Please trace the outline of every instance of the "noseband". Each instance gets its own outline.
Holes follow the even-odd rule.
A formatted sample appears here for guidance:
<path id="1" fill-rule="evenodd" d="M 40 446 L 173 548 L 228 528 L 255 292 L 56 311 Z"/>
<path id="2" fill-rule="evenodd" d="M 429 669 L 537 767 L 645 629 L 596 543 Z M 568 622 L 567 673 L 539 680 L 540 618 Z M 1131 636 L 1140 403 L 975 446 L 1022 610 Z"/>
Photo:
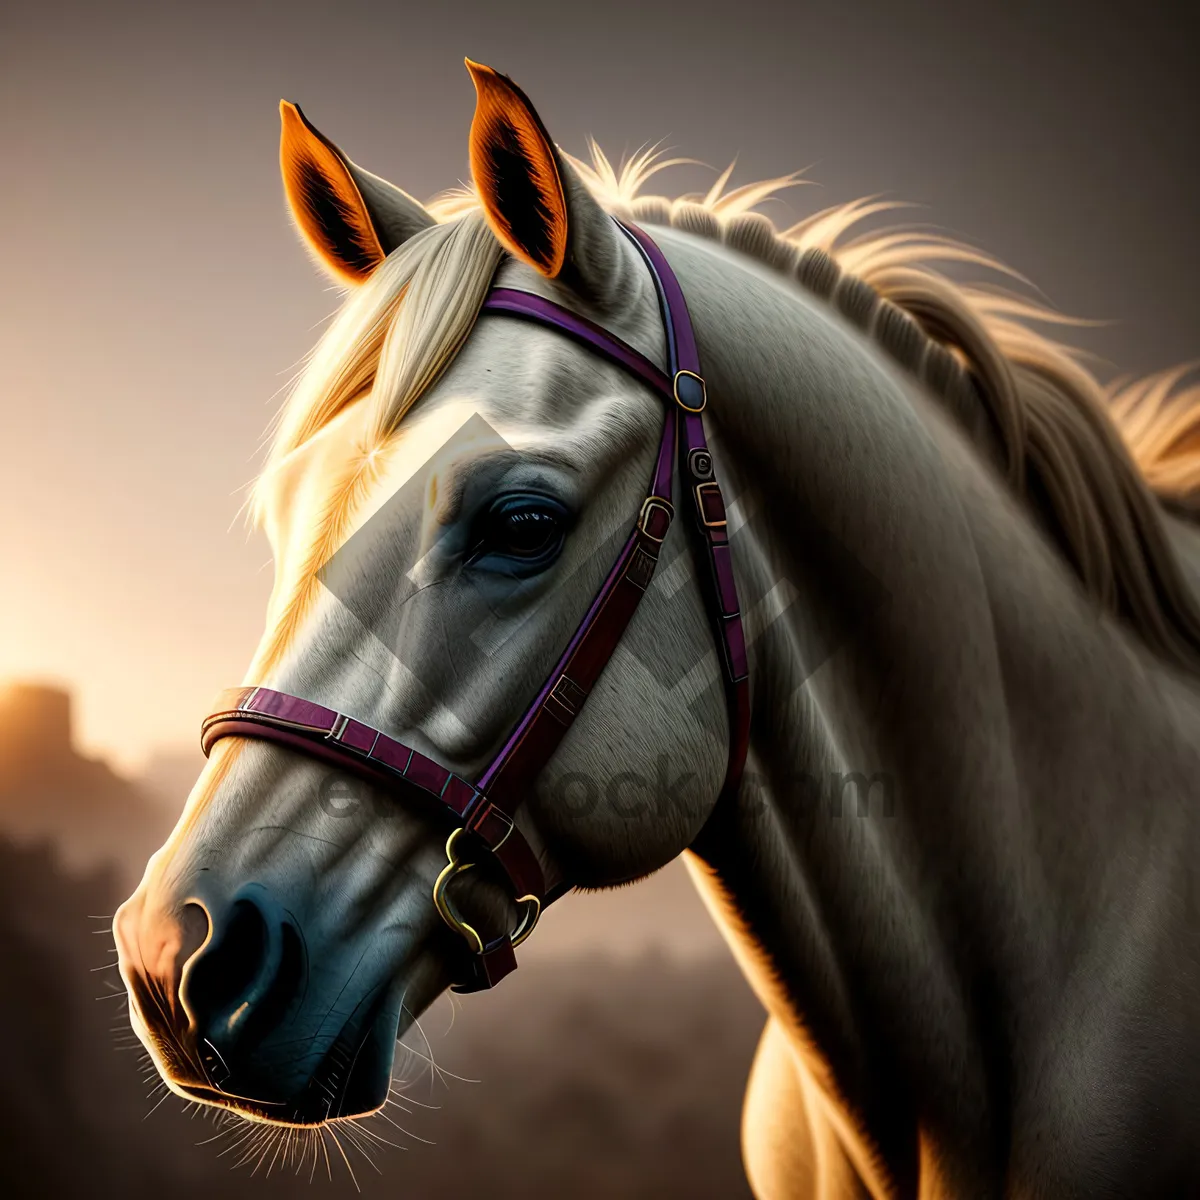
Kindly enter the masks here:
<path id="1" fill-rule="evenodd" d="M 730 745 L 726 773 L 718 804 L 738 790 L 748 748 L 750 715 L 747 656 L 727 533 L 725 507 L 702 426 L 706 390 L 689 313 L 677 278 L 655 243 L 638 227 L 622 224 L 654 278 L 666 333 L 668 373 L 602 327 L 534 293 L 498 287 L 491 291 L 480 311 L 523 319 L 557 330 L 631 373 L 666 401 L 667 412 L 654 475 L 631 532 L 606 579 L 548 679 L 487 769 L 472 783 L 415 750 L 352 717 L 301 698 L 254 686 L 222 693 L 218 709 L 203 721 L 201 743 L 206 756 L 219 739 L 232 736 L 265 739 L 354 773 L 399 794 L 436 800 L 455 822 L 446 845 L 447 863 L 435 883 L 432 900 L 446 923 L 466 940 L 471 952 L 466 971 L 452 989 L 464 993 L 492 987 L 516 967 L 514 947 L 531 934 L 543 908 L 570 889 L 564 882 L 548 893 L 540 863 L 513 816 L 555 752 L 615 650 L 649 584 L 673 517 L 672 486 L 676 459 L 693 539 L 704 562 L 701 585 L 717 643 L 729 710 Z M 449 883 L 474 863 L 459 856 L 463 845 L 488 852 L 523 909 L 517 928 L 487 943 L 460 915 L 449 897 Z"/>

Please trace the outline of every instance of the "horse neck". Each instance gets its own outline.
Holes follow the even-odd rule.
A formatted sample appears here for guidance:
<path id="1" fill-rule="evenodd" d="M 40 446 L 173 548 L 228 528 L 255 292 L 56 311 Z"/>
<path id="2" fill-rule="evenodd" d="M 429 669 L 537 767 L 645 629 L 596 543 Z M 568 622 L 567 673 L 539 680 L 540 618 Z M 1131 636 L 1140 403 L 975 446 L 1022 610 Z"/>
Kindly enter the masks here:
<path id="1" fill-rule="evenodd" d="M 737 501 L 734 552 L 752 648 L 754 723 L 747 779 L 736 802 L 717 814 L 696 849 L 704 865 L 693 872 L 762 1003 L 789 1031 L 801 1060 L 892 1163 L 912 1160 L 916 1114 L 974 1159 L 961 1183 L 970 1192 L 1002 1159 L 1021 1060 L 1090 921 L 1093 875 L 1131 848 L 1154 852 L 1126 802 L 1166 705 L 1195 731 L 1196 705 L 1119 631 L 1095 618 L 1045 539 L 959 431 L 864 339 L 788 285 L 685 238 L 663 239 L 687 291 L 702 349 L 719 470 Z M 1197 759 L 1182 737 L 1170 747 L 1182 797 Z"/>

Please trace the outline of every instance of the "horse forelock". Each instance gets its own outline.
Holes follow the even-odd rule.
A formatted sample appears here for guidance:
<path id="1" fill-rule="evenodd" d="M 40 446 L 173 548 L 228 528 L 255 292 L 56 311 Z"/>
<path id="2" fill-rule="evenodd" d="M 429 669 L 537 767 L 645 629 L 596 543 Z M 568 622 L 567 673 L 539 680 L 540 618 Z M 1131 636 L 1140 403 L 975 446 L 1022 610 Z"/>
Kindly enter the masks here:
<path id="1" fill-rule="evenodd" d="M 569 466 L 589 494 L 601 488 L 605 474 L 647 448 L 662 417 L 658 400 L 631 387 L 619 367 L 599 362 L 569 341 L 506 317 L 489 318 L 470 355 L 457 353 L 477 314 L 477 304 L 467 320 L 437 336 L 427 329 L 416 332 L 426 343 L 425 360 L 406 364 L 397 351 L 388 362 L 387 336 L 371 383 L 290 448 L 280 439 L 254 490 L 254 517 L 267 533 L 275 554 L 275 585 L 267 616 L 267 631 L 246 677 L 261 681 L 285 657 L 318 597 L 321 567 L 418 474 L 427 475 L 437 494 L 421 500 L 443 520 L 454 517 L 446 505 L 481 459 L 511 455 Z M 378 312 L 388 313 L 393 299 L 386 291 L 359 315 L 364 340 L 377 336 Z M 420 290 L 411 283 L 389 318 L 397 322 L 403 305 L 421 303 Z M 334 409 L 330 396 L 338 384 L 336 373 L 329 390 L 314 395 L 317 408 Z M 496 386 L 479 387 L 485 362 L 495 369 Z M 445 386 L 429 396 L 429 384 L 439 379 L 454 364 Z M 427 285 L 453 287 L 454 277 L 434 276 Z M 419 522 L 423 515 L 407 501 L 408 517 Z M 411 386 L 413 377 L 426 379 L 422 386 Z M 438 310 L 436 297 L 427 307 Z"/>

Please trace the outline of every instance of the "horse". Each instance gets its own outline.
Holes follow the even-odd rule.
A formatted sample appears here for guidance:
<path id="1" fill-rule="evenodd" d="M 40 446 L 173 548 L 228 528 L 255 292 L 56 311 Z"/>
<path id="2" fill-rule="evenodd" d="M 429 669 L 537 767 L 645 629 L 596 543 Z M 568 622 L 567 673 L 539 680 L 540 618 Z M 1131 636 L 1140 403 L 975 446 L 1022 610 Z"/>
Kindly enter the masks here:
<path id="1" fill-rule="evenodd" d="M 445 989 L 477 990 L 499 981 L 545 903 L 569 888 L 602 889 L 646 877 L 680 855 L 766 1015 L 745 1096 L 742 1143 L 747 1179 L 758 1197 L 1168 1197 L 1200 1190 L 1200 695 L 1200 543 L 1192 500 L 1200 486 L 1200 397 L 1179 371 L 1108 389 L 1038 323 L 1056 316 L 1028 298 L 956 276 L 1000 265 L 952 240 L 892 227 L 861 233 L 883 202 L 842 204 L 781 231 L 757 208 L 796 176 L 671 200 L 643 191 L 664 160 L 646 150 L 619 170 L 596 148 L 587 163 L 557 148 L 527 96 L 507 76 L 467 60 L 478 98 L 468 143 L 474 184 L 425 204 L 355 164 L 292 104 L 281 102 L 283 191 L 305 246 L 347 295 L 283 406 L 249 507 L 272 544 L 276 572 L 262 639 L 238 696 L 205 724 L 210 755 L 173 831 L 112 923 L 133 1027 L 171 1091 L 315 1142 L 386 1105 L 396 1040 Z M 583 688 L 554 683 L 565 647 L 587 623 L 628 537 L 647 552 L 643 588 Z M 534 698 L 561 711 L 548 751 L 481 817 L 482 778 Z M 689 486 L 706 542 L 645 484 L 686 428 L 705 441 Z M 746 670 L 735 679 L 711 602 L 715 546 L 731 564 Z M 653 803 L 630 803 L 620 781 L 641 780 Z M 404 762 L 367 770 L 381 746 Z M 839 780 L 828 798 L 805 783 Z M 678 782 L 656 788 L 664 761 Z"/>

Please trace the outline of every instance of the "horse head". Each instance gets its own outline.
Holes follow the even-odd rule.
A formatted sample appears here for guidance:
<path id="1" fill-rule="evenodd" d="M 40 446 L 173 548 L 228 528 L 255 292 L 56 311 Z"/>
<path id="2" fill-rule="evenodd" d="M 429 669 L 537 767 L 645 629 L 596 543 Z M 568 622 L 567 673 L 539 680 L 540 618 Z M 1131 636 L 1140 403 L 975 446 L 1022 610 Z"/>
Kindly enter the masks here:
<path id="1" fill-rule="evenodd" d="M 277 565 L 264 636 L 240 694 L 208 726 L 212 754 L 174 830 L 113 922 L 134 1027 L 170 1088 L 181 1096 L 277 1124 L 314 1126 L 375 1111 L 387 1101 L 396 1038 L 490 946 L 505 950 L 531 930 L 540 902 L 573 886 L 596 888 L 634 880 L 663 866 L 691 844 L 711 814 L 727 767 L 728 719 L 696 562 L 676 556 L 669 588 L 645 588 L 655 562 L 642 562 L 644 599 L 592 671 L 595 687 L 560 690 L 542 706 L 565 705 L 569 716 L 537 770 L 511 771 L 489 835 L 476 787 L 548 681 L 626 552 L 655 559 L 672 506 L 642 501 L 665 456 L 669 486 L 676 436 L 665 436 L 663 399 L 632 369 L 536 323 L 480 312 L 495 287 L 548 301 L 560 317 L 626 348 L 646 378 L 672 380 L 658 285 L 644 249 L 609 215 L 553 143 L 524 94 L 503 76 L 469 62 L 478 97 L 469 150 L 479 205 L 436 214 L 352 161 L 285 102 L 281 163 L 290 211 L 311 252 L 349 294 L 288 403 L 254 501 Z M 688 769 L 670 804 L 638 802 L 622 781 L 655 779 L 664 756 Z M 660 686 L 680 661 L 702 665 L 693 689 Z M 697 408 L 686 371 L 672 382 L 685 412 Z M 459 784 L 464 826 L 447 819 L 452 780 Z M 512 883 L 515 870 L 539 880 L 528 896 Z M 506 868 L 502 844 L 526 854 L 520 868 Z"/>

